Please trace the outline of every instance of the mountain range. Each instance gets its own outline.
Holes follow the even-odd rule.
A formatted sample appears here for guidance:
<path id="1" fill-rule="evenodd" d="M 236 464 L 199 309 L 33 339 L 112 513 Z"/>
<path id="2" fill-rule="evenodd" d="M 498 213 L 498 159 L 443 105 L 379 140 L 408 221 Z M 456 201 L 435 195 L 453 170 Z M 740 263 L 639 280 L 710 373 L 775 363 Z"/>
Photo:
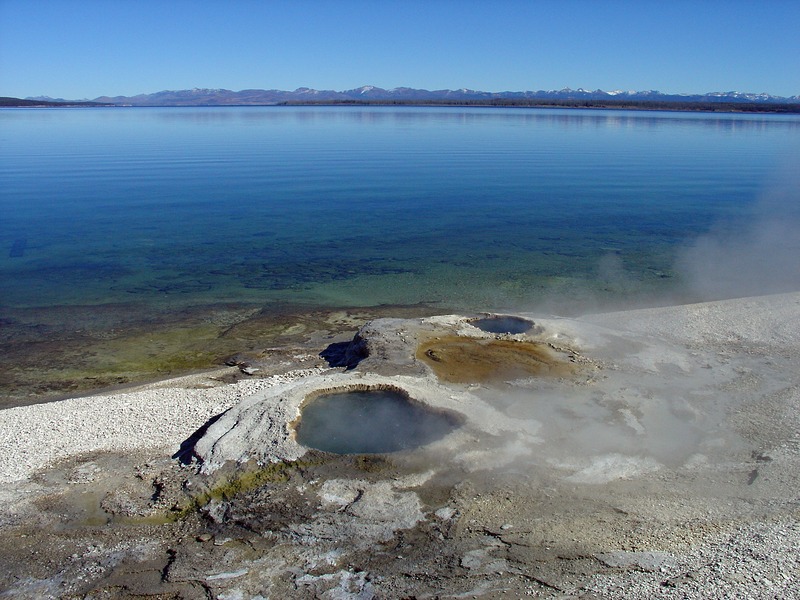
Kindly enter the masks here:
<path id="1" fill-rule="evenodd" d="M 133 106 L 192 106 L 259 105 L 321 103 L 502 103 L 569 102 L 578 102 L 582 101 L 622 103 L 626 102 L 683 103 L 791 104 L 800 103 L 800 95 L 789 97 L 774 96 L 766 93 L 714 92 L 703 94 L 674 94 L 655 91 L 613 91 L 574 89 L 568 88 L 557 90 L 487 92 L 463 88 L 456 90 L 429 90 L 404 87 L 385 89 L 373 86 L 363 86 L 358 88 L 344 91 L 320 90 L 302 87 L 293 91 L 254 89 L 235 91 L 224 89 L 195 88 L 190 90 L 166 91 L 132 96 L 102 96 L 91 100 L 96 103 Z M 34 97 L 26 100 L 68 102 L 72 101 L 42 97 Z"/>

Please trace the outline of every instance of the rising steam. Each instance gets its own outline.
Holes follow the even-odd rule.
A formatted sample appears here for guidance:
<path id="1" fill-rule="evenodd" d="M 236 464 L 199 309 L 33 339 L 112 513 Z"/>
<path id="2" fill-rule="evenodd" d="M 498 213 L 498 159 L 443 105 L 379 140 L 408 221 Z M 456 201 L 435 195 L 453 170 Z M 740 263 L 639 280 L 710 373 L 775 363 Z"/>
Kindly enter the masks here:
<path id="1" fill-rule="evenodd" d="M 686 281 L 692 294 L 703 300 L 760 295 L 800 290 L 800 165 L 795 164 L 793 172 L 783 177 L 780 183 L 764 193 L 750 217 L 738 223 L 720 223 L 707 234 L 700 237 L 679 253 L 675 269 Z"/>

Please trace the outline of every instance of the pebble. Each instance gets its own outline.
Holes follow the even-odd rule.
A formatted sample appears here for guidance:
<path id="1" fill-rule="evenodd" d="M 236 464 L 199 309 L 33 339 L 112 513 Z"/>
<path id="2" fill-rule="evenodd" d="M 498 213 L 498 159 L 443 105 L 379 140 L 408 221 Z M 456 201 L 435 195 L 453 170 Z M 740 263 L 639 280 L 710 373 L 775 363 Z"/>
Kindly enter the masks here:
<path id="1" fill-rule="evenodd" d="M 328 370 L 319 368 L 297 370 L 266 378 L 242 380 L 233 384 L 201 388 L 193 387 L 210 381 L 214 374 L 195 375 L 154 383 L 108 395 L 98 395 L 0 410 L 0 484 L 28 479 L 35 472 L 65 458 L 89 452 L 104 451 L 122 452 L 155 448 L 170 448 L 174 453 L 182 442 L 210 419 L 238 403 L 244 398 L 261 390 Z"/>

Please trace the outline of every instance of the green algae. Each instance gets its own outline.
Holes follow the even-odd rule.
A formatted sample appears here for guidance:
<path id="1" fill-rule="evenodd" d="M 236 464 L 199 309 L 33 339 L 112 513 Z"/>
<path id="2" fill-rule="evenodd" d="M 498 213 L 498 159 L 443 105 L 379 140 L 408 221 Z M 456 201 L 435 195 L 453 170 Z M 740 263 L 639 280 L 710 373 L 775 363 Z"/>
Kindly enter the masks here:
<path id="1" fill-rule="evenodd" d="M 190 496 L 188 501 L 177 504 L 163 517 L 169 521 L 179 521 L 200 510 L 213 501 L 228 501 L 239 495 L 262 487 L 269 484 L 287 483 L 293 474 L 303 469 L 320 464 L 320 461 L 298 461 L 285 461 L 246 467 L 231 474 L 223 476 L 206 489 Z"/>
<path id="2" fill-rule="evenodd" d="M 355 455 L 355 465 L 358 469 L 367 473 L 383 473 L 395 468 L 395 465 L 388 458 L 378 455 L 364 454 L 366 455 Z"/>
<path id="3" fill-rule="evenodd" d="M 276 348 L 288 351 L 299 348 L 317 354 L 327 347 L 327 340 L 344 333 L 353 333 L 366 321 L 381 316 L 425 316 L 439 312 L 426 305 L 356 308 L 316 309 L 308 307 L 266 306 L 235 304 L 203 306 L 156 313 L 128 305 L 80 307 L 66 306 L 48 309 L 9 309 L 0 329 L 0 342 L 5 350 L 0 355 L 0 408 L 38 403 L 97 391 L 107 388 L 148 382 L 222 366 L 231 356 L 244 353 L 255 359 L 262 359 Z"/>

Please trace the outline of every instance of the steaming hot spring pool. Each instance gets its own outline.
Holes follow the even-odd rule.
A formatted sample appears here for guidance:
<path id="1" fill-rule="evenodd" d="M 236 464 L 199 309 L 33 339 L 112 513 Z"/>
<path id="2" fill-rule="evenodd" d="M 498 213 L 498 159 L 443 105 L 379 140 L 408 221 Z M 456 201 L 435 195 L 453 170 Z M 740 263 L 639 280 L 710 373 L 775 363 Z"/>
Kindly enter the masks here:
<path id="1" fill-rule="evenodd" d="M 388 453 L 422 446 L 442 438 L 460 425 L 458 418 L 450 413 L 431 409 L 413 400 L 403 391 L 391 389 L 373 389 L 368 390 L 332 392 L 320 395 L 312 399 L 302 408 L 301 417 L 295 428 L 297 441 L 307 447 L 338 454 L 355 454 Z"/>
<path id="2" fill-rule="evenodd" d="M 531 321 L 520 317 L 510 316 L 492 316 L 470 321 L 470 324 L 485 332 L 499 334 L 520 334 L 529 332 L 535 324 Z"/>

